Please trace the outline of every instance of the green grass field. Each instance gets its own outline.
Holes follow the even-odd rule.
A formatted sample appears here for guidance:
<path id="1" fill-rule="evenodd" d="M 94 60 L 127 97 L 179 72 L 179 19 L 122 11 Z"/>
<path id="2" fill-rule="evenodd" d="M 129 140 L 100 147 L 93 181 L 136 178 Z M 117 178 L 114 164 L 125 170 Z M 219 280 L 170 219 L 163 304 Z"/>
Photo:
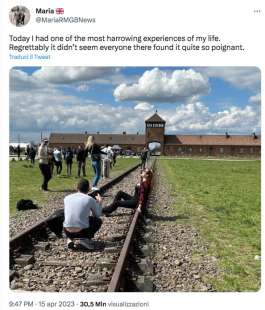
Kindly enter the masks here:
<path id="1" fill-rule="evenodd" d="M 57 192 L 71 190 L 75 189 L 78 179 L 76 178 L 77 174 L 77 165 L 75 160 L 72 167 L 72 176 L 67 178 L 66 171 L 66 166 L 64 163 L 62 172 L 60 178 L 54 175 L 49 184 L 50 192 L 44 192 L 40 190 L 40 188 L 42 181 L 42 177 L 38 165 L 38 161 L 33 168 L 27 161 L 10 161 L 10 212 L 11 216 L 15 214 L 17 201 L 21 199 L 31 199 L 35 203 L 41 203 L 50 198 Z M 135 158 L 117 158 L 117 162 L 115 166 L 111 171 L 111 177 L 117 176 L 123 171 L 128 169 L 139 162 L 139 159 Z M 90 182 L 92 181 L 94 174 L 91 167 L 91 163 L 88 159 L 86 166 L 87 177 Z"/>
<path id="2" fill-rule="evenodd" d="M 182 223 L 193 224 L 199 231 L 201 236 L 209 246 L 209 253 L 217 258 L 221 276 L 215 279 L 209 279 L 217 291 L 257 291 L 260 287 L 261 268 L 260 263 L 261 241 L 261 165 L 260 161 L 214 161 L 192 160 L 162 160 L 158 163 L 164 171 L 171 186 L 171 195 L 175 195 L 174 207 L 181 219 Z"/>

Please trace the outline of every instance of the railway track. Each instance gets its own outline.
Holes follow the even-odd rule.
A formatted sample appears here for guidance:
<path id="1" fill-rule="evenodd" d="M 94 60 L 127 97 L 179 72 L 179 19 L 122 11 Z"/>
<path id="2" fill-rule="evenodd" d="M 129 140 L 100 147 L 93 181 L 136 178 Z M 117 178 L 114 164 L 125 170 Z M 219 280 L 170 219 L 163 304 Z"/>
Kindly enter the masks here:
<path id="1" fill-rule="evenodd" d="M 130 266 L 128 261 L 132 261 L 133 253 L 136 246 L 134 241 L 135 234 L 146 234 L 138 228 L 140 223 L 145 225 L 147 221 L 138 211 L 128 209 L 118 208 L 111 217 L 104 217 L 102 226 L 95 239 L 97 247 L 96 251 L 90 252 L 78 248 L 74 251 L 69 251 L 66 247 L 66 240 L 61 236 L 52 232 L 49 228 L 50 217 L 43 220 L 16 236 L 10 240 L 10 286 L 12 290 L 63 292 L 67 292 L 82 291 L 86 292 L 115 291 L 122 291 L 126 290 L 125 283 L 128 279 L 129 274 L 133 281 L 132 274 L 135 280 L 136 272 L 131 273 Z M 122 190 L 132 192 L 138 180 L 139 170 L 139 164 L 101 187 L 101 191 L 108 201 L 112 201 L 115 191 Z M 141 285 L 135 285 L 129 286 L 135 290 L 141 290 Z"/>

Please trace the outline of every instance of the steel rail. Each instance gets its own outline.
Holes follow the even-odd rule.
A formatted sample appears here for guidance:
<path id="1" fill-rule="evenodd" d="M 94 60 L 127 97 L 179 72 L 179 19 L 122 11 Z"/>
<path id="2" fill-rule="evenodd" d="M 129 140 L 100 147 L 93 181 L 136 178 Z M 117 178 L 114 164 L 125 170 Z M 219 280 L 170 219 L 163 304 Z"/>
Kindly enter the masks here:
<path id="1" fill-rule="evenodd" d="M 109 284 L 107 292 L 114 292 L 119 291 L 121 278 L 122 278 L 122 274 L 125 266 L 126 260 L 133 238 L 135 230 L 140 213 L 137 208 L 131 223 L 123 246 L 117 263 L 115 267 L 114 272 L 112 276 L 110 284 Z"/>
<path id="2" fill-rule="evenodd" d="M 9 247 L 10 251 L 12 251 L 24 244 L 30 242 L 31 239 L 36 232 L 40 231 L 46 228 L 48 223 L 50 219 L 51 221 L 51 215 L 49 215 L 49 216 L 42 220 L 38 222 L 29 228 L 23 231 L 12 238 L 9 243 Z M 100 192 L 103 193 L 108 189 L 122 180 L 122 179 L 135 170 L 141 165 L 139 164 L 138 164 L 127 170 L 118 176 L 102 186 L 99 189 Z M 93 191 L 89 194 L 92 196 L 96 196 L 94 195 L 99 191 Z"/>
<path id="3" fill-rule="evenodd" d="M 127 256 L 129 252 L 133 238 L 134 234 L 136 230 L 137 223 L 141 213 L 137 208 L 134 214 L 134 216 L 130 224 L 130 226 L 123 246 L 117 263 L 114 270 L 107 292 L 116 292 L 120 290 L 120 284 L 122 277 L 123 271 L 125 267 L 126 263 Z M 151 168 L 153 168 L 155 163 L 155 159 L 152 163 Z"/>

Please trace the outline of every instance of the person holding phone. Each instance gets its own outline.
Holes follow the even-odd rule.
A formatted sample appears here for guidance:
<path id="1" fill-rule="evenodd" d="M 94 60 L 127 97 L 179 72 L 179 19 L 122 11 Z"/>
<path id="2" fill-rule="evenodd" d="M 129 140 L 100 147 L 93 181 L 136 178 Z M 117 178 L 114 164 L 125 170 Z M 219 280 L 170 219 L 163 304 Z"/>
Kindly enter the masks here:
<path id="1" fill-rule="evenodd" d="M 77 185 L 77 193 L 71 194 L 64 198 L 64 224 L 63 222 L 64 232 L 67 237 L 67 244 L 68 248 L 75 248 L 74 239 L 80 239 L 80 245 L 89 250 L 93 250 L 95 245 L 91 240 L 95 234 L 100 228 L 102 224 L 100 217 L 102 213 L 101 202 L 102 204 L 102 198 L 98 192 L 94 198 L 88 195 L 89 189 L 89 183 L 87 179 L 80 179 Z"/>

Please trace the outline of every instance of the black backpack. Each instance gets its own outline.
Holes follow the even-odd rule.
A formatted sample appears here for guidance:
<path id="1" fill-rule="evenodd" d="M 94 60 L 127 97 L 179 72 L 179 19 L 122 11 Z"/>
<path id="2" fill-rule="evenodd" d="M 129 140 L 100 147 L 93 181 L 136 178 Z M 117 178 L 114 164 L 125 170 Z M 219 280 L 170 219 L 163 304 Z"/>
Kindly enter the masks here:
<path id="1" fill-rule="evenodd" d="M 36 205 L 31 201 L 33 200 L 26 199 L 22 199 L 18 201 L 16 205 L 16 209 L 19 211 L 21 211 L 33 209 L 38 209 L 37 205 Z"/>

